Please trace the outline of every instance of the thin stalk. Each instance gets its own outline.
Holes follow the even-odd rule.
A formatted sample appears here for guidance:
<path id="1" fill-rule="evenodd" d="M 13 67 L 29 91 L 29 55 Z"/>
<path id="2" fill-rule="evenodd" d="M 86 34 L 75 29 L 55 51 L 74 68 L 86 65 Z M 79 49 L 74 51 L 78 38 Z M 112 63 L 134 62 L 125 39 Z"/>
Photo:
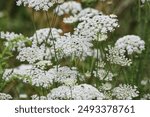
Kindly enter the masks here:
<path id="1" fill-rule="evenodd" d="M 36 26 L 34 22 L 34 11 L 32 9 L 32 22 L 34 30 L 36 34 L 36 39 L 38 44 L 38 37 L 36 31 L 37 30 Z"/>
<path id="2" fill-rule="evenodd" d="M 56 49 L 55 40 L 53 37 L 52 30 L 51 29 L 52 25 L 51 25 L 50 24 L 49 19 L 48 12 L 46 12 L 46 16 L 48 24 L 49 24 L 50 30 L 48 35 L 47 39 L 50 39 L 48 37 L 51 36 L 52 37 L 50 41 L 52 40 L 53 45 L 54 49 L 55 58 L 56 62 L 56 68 L 58 72 L 58 60 L 57 53 Z M 53 19 L 51 23 L 51 24 L 53 24 Z M 55 18 L 55 15 L 54 16 Z M 55 23 L 54 22 L 54 24 L 55 24 Z"/>

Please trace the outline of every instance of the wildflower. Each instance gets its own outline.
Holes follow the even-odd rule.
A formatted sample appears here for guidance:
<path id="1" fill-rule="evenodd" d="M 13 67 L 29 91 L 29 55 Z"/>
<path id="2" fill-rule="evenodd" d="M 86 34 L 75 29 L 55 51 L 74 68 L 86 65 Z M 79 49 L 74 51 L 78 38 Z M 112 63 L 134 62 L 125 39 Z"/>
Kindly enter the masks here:
<path id="1" fill-rule="evenodd" d="M 141 99 L 142 100 L 150 100 L 150 93 L 147 93 L 146 95 L 145 93 Z"/>
<path id="2" fill-rule="evenodd" d="M 76 14 L 80 11 L 82 10 L 81 4 L 79 2 L 73 1 L 68 1 L 66 2 L 65 2 L 62 4 L 56 7 L 55 11 L 60 17 L 62 15 L 71 13 L 72 14 Z"/>
<path id="3" fill-rule="evenodd" d="M 39 96 L 36 94 L 31 96 L 32 100 L 47 100 L 47 97 L 45 96 Z"/>
<path id="4" fill-rule="evenodd" d="M 106 81 L 112 81 L 112 79 L 114 76 L 112 73 L 103 69 L 98 69 L 98 71 L 95 71 L 93 72 L 95 77 L 97 77 L 101 80 Z"/>
<path id="5" fill-rule="evenodd" d="M 98 10 L 91 8 L 86 8 L 82 10 L 81 10 L 77 16 L 79 21 L 81 21 L 88 20 L 88 19 L 93 17 L 97 15 L 101 15 L 100 14 L 102 15 L 102 12 L 99 12 Z"/>
<path id="6" fill-rule="evenodd" d="M 12 96 L 8 94 L 2 93 L 0 93 L 0 100 L 11 100 L 12 98 Z"/>
<path id="7" fill-rule="evenodd" d="M 38 86 L 47 87 L 51 85 L 55 82 L 69 86 L 72 86 L 76 84 L 77 82 L 77 77 L 80 76 L 78 72 L 75 67 L 70 68 L 66 66 L 61 67 L 59 66 L 55 66 L 47 71 L 40 68 L 38 68 L 34 66 L 27 65 L 25 66 L 13 69 L 9 69 L 5 70 L 4 74 L 3 75 L 3 79 L 7 81 L 11 80 L 14 77 L 16 77 L 24 81 L 22 82 L 29 83 L 34 86 Z"/>
<path id="8" fill-rule="evenodd" d="M 3 32 L 0 32 L 0 38 L 3 39 L 7 39 L 5 40 L 10 41 L 20 37 L 20 36 L 24 36 L 21 34 L 17 34 L 13 32 L 5 32 L 7 33 Z"/>
<path id="9" fill-rule="evenodd" d="M 29 6 L 27 7 L 32 8 L 36 10 L 36 11 L 41 10 L 48 11 L 53 5 L 62 3 L 64 1 L 62 0 L 17 0 L 16 4 L 19 6 L 23 4 L 25 6 Z"/>
<path id="10" fill-rule="evenodd" d="M 76 84 L 77 80 L 77 76 L 79 75 L 78 72 L 75 67 L 74 67 L 70 69 L 70 68 L 66 66 L 56 68 L 58 67 L 56 66 L 54 66 L 54 68 L 48 70 L 48 72 L 50 75 L 51 73 L 53 77 L 53 81 L 56 82 L 66 85 L 71 86 Z"/>
<path id="11" fill-rule="evenodd" d="M 112 91 L 112 95 L 116 97 L 118 99 L 126 100 L 130 100 L 134 98 L 139 96 L 139 91 L 138 91 L 136 86 L 134 86 L 136 85 L 132 86 L 128 84 L 127 85 L 125 84 L 120 84 L 119 86 L 114 88 Z"/>
<path id="12" fill-rule="evenodd" d="M 65 18 L 67 17 L 63 18 L 63 22 L 67 24 L 70 24 L 78 21 L 77 17 L 71 16 L 69 17 Z"/>
<path id="13" fill-rule="evenodd" d="M 108 61 L 110 61 L 110 63 L 119 65 L 124 66 L 130 66 L 132 62 L 131 59 L 126 58 L 125 53 L 125 51 L 121 51 L 116 47 L 112 47 L 108 46 L 108 49 L 105 50 L 109 53 L 106 54 L 107 60 Z"/>
<path id="14" fill-rule="evenodd" d="M 45 67 L 48 67 L 52 65 L 52 62 L 51 61 L 43 60 L 44 61 L 40 61 L 35 64 L 36 67 L 44 70 L 45 69 L 47 68 Z"/>
<path id="15" fill-rule="evenodd" d="M 4 73 L 3 74 L 2 79 L 6 80 L 4 81 L 8 81 L 12 78 L 13 70 L 14 69 L 5 69 Z"/>
<path id="16" fill-rule="evenodd" d="M 82 85 L 78 85 L 71 87 L 65 86 L 61 86 L 57 88 L 51 90 L 51 92 L 47 95 L 48 99 L 66 99 L 81 100 L 87 100 L 98 99 L 100 100 L 104 98 L 102 93 L 101 93 L 94 87 L 90 85 L 86 84 L 80 84 Z"/>
<path id="17" fill-rule="evenodd" d="M 10 51 L 17 51 L 15 50 L 19 51 L 21 48 L 25 47 L 25 44 L 27 37 L 25 37 L 21 34 L 17 34 L 13 32 L 0 32 L 0 38 L 6 40 L 5 43 L 4 43 L 6 47 L 10 47 L 8 48 L 12 50 Z M 11 47 L 13 48 L 10 48 Z"/>
<path id="18" fill-rule="evenodd" d="M 115 44 L 115 48 L 116 47 L 121 51 L 127 51 L 127 54 L 132 55 L 130 54 L 137 53 L 141 53 L 145 48 L 145 42 L 144 41 L 139 38 L 141 37 L 134 35 L 129 35 L 125 36 L 121 38 L 119 38 Z"/>
<path id="19" fill-rule="evenodd" d="M 95 16 L 86 20 L 85 20 L 78 24 L 77 28 L 75 28 L 75 30 L 74 34 L 77 35 L 81 35 L 83 37 L 87 38 L 87 40 L 90 40 L 103 41 L 107 39 L 107 36 L 106 36 L 108 32 L 111 32 L 115 30 L 115 28 L 119 26 L 118 24 L 118 20 L 117 20 L 115 15 L 109 15 L 111 16 L 105 15 L 95 15 Z"/>
<path id="20" fill-rule="evenodd" d="M 56 39 L 60 38 L 60 33 L 61 35 L 62 31 L 61 29 L 51 28 L 45 28 L 37 30 L 33 36 L 28 39 L 31 40 L 33 44 L 39 45 L 40 44 L 45 43 L 49 43 L 47 44 L 52 45 L 52 41 Z"/>
<path id="21" fill-rule="evenodd" d="M 19 98 L 22 99 L 26 99 L 28 97 L 27 94 L 19 94 Z"/>
<path id="22" fill-rule="evenodd" d="M 30 63 L 35 63 L 35 62 L 43 60 L 46 55 L 45 51 L 45 47 L 43 46 L 37 47 L 39 46 L 33 45 L 31 46 L 33 47 L 25 47 L 21 49 L 18 56 L 17 57 L 18 60 L 23 61 L 28 61 Z"/>
<path id="23" fill-rule="evenodd" d="M 112 84 L 108 82 L 104 83 L 102 83 L 102 86 L 100 88 L 103 90 L 107 91 L 112 89 Z"/>
<path id="24" fill-rule="evenodd" d="M 20 66 L 15 68 L 5 69 L 4 73 L 3 74 L 2 79 L 6 81 L 10 81 L 13 77 L 20 76 L 18 78 L 21 79 L 22 77 L 21 76 L 24 76 L 24 78 L 27 74 L 27 69 L 30 69 L 34 66 L 30 65 L 22 65 Z"/>
<path id="25" fill-rule="evenodd" d="M 147 79 L 143 79 L 142 81 L 141 79 L 141 85 L 146 86 L 148 84 L 148 80 Z"/>
<path id="26" fill-rule="evenodd" d="M 32 69 L 27 69 L 26 72 L 27 76 L 28 76 L 25 80 L 24 78 L 24 82 L 30 83 L 34 86 L 39 86 L 37 87 L 41 86 L 46 88 L 46 87 L 50 86 L 53 82 L 53 75 L 46 71 L 39 69 L 35 67 L 30 68 Z"/>
<path id="27" fill-rule="evenodd" d="M 150 2 L 150 0 L 141 0 L 142 3 L 149 2 Z"/>
<path id="28" fill-rule="evenodd" d="M 74 22 L 87 20 L 95 16 L 96 15 L 102 14 L 102 13 L 95 9 L 91 8 L 84 8 L 86 9 L 82 9 L 78 14 L 72 15 L 68 17 L 66 17 L 63 19 L 64 23 L 74 23 Z"/>
<path id="29" fill-rule="evenodd" d="M 106 100 L 112 100 L 113 99 L 111 91 L 105 91 L 103 92 L 105 99 Z"/>
<path id="30" fill-rule="evenodd" d="M 87 39 L 78 35 L 74 35 L 74 34 L 72 35 L 68 33 L 69 34 L 66 34 L 56 41 L 56 50 L 60 52 L 60 54 L 63 54 L 60 56 L 73 56 L 85 58 L 86 56 L 90 56 L 92 55 L 92 51 L 91 46 L 92 48 L 92 43 L 88 42 Z"/>

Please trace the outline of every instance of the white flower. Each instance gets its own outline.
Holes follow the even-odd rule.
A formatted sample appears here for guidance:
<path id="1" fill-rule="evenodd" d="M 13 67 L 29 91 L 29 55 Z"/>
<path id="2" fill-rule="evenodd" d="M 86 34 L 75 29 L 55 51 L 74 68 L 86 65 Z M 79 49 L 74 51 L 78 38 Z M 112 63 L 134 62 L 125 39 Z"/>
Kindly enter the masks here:
<path id="1" fill-rule="evenodd" d="M 114 31 L 116 27 L 120 26 L 118 24 L 118 20 L 117 20 L 115 15 L 109 15 L 111 16 L 106 15 L 102 15 L 102 14 L 100 15 L 96 15 L 93 17 L 83 21 L 80 23 L 79 24 L 75 30 L 74 34 L 76 35 L 80 35 L 83 36 L 89 40 L 103 41 L 107 39 L 107 33 L 110 32 Z"/>
<path id="2" fill-rule="evenodd" d="M 91 77 L 91 73 L 92 72 L 88 71 L 84 74 L 86 76 L 84 77 L 90 78 Z"/>
<path id="3" fill-rule="evenodd" d="M 27 99 L 28 98 L 27 94 L 19 94 L 19 98 L 23 99 Z"/>
<path id="4" fill-rule="evenodd" d="M 11 43 L 11 46 L 14 46 L 10 49 L 13 51 L 15 51 L 17 49 L 18 52 L 21 48 L 25 47 L 25 43 L 28 38 L 25 37 L 21 34 L 17 34 L 13 32 L 5 32 L 7 33 L 3 32 L 0 32 L 0 38 L 3 39 L 8 40 L 5 42 L 5 46 L 9 46 L 9 48 Z"/>
<path id="5" fill-rule="evenodd" d="M 128 84 L 127 85 L 125 84 L 120 84 L 119 86 L 114 88 L 112 91 L 112 95 L 116 97 L 116 99 L 129 100 L 133 99 L 134 98 L 139 96 L 139 91 L 138 91 L 136 86 L 132 86 Z"/>
<path id="6" fill-rule="evenodd" d="M 32 8 L 36 10 L 36 11 L 41 10 L 48 11 L 49 9 L 50 8 L 54 5 L 58 3 L 62 3 L 64 1 L 62 0 L 17 0 L 16 4 L 19 6 L 23 4 L 25 6 L 29 6 L 27 7 Z"/>
<path id="7" fill-rule="evenodd" d="M 111 90 L 112 88 L 112 84 L 108 82 L 104 83 L 101 84 L 103 85 L 99 88 L 105 91 Z"/>
<path id="8" fill-rule="evenodd" d="M 55 100 L 62 99 L 71 99 L 71 94 L 72 96 L 71 92 L 72 94 L 71 87 L 67 86 L 60 86 L 60 87 L 52 89 L 51 91 L 47 96 L 48 100 L 57 99 Z"/>
<path id="9" fill-rule="evenodd" d="M 33 36 L 29 38 L 32 42 L 34 44 L 38 45 L 44 43 L 49 43 L 47 44 L 52 45 L 52 40 L 54 40 L 58 38 L 60 38 L 60 33 L 61 35 L 62 31 L 61 29 L 51 28 L 45 28 L 37 30 Z"/>
<path id="10" fill-rule="evenodd" d="M 65 23 L 69 23 L 70 24 L 78 21 L 79 20 L 75 17 L 73 16 L 69 16 L 71 17 L 63 18 L 63 22 Z"/>
<path id="11" fill-rule="evenodd" d="M 39 96 L 36 94 L 31 96 L 32 100 L 47 100 L 47 97 L 45 96 Z"/>
<path id="12" fill-rule="evenodd" d="M 110 63 L 119 65 L 124 66 L 130 66 L 132 62 L 131 59 L 126 58 L 125 53 L 125 51 L 121 51 L 117 48 L 116 47 L 112 47 L 108 46 L 108 49 L 105 50 L 109 53 L 106 54 L 107 60 L 108 61 L 110 61 Z"/>
<path id="13" fill-rule="evenodd" d="M 103 13 L 98 11 L 98 10 L 91 8 L 86 8 L 82 10 L 81 10 L 79 14 L 77 16 L 79 21 L 89 20 L 88 19 L 93 17 L 94 17 L 94 16 L 102 14 Z"/>
<path id="14" fill-rule="evenodd" d="M 115 48 L 116 47 L 121 51 L 128 51 L 126 52 L 130 55 L 134 53 L 141 53 L 145 48 L 145 42 L 142 40 L 141 39 L 139 36 L 133 35 L 128 35 L 126 36 L 125 36 L 121 38 L 119 38 L 115 44 Z"/>
<path id="15" fill-rule="evenodd" d="M 90 18 L 96 16 L 94 15 L 102 14 L 102 13 L 95 9 L 91 8 L 84 8 L 86 9 L 82 9 L 78 14 L 74 14 L 73 16 L 66 17 L 63 19 L 64 23 L 75 23 L 73 22 L 88 20 Z"/>
<path id="16" fill-rule="evenodd" d="M 141 0 L 142 3 L 149 2 L 150 2 L 150 0 Z"/>
<path id="17" fill-rule="evenodd" d="M 42 70 L 30 65 L 24 65 L 17 68 L 11 69 L 6 70 L 3 75 L 3 79 L 7 80 L 6 81 L 10 80 L 14 77 L 19 79 L 26 83 L 29 83 L 35 86 L 40 86 L 47 87 L 52 84 L 54 79 L 53 74 L 50 74 L 49 72 Z"/>
<path id="18" fill-rule="evenodd" d="M 14 69 L 5 69 L 4 73 L 3 74 L 2 79 L 6 80 L 4 81 L 8 81 L 12 78 L 13 70 Z"/>
<path id="19" fill-rule="evenodd" d="M 52 65 L 52 62 L 51 61 L 43 60 L 44 61 L 40 61 L 35 64 L 36 67 L 44 70 L 45 68 Z"/>
<path id="20" fill-rule="evenodd" d="M 112 98 L 113 100 L 111 91 L 104 91 L 103 93 L 106 101 L 107 100 L 112 100 Z"/>
<path id="21" fill-rule="evenodd" d="M 33 67 L 32 69 L 28 69 L 27 72 L 27 74 L 29 78 L 23 80 L 26 82 L 32 83 L 31 84 L 40 87 L 38 86 L 46 87 L 50 86 L 53 82 L 53 75 L 50 73 L 46 71 Z"/>
<path id="22" fill-rule="evenodd" d="M 76 35 L 70 35 L 69 33 L 67 34 L 66 34 L 56 41 L 56 48 L 58 52 L 61 52 L 59 53 L 63 55 L 60 56 L 76 56 L 81 58 L 85 58 L 86 56 L 90 56 L 92 55 L 92 51 L 91 46 L 92 48 L 92 43 L 89 42 L 89 40 L 88 42 L 86 38 Z"/>
<path id="23" fill-rule="evenodd" d="M 68 1 L 66 2 L 65 2 L 62 4 L 56 7 L 55 11 L 60 17 L 62 15 L 71 13 L 72 14 L 76 14 L 80 11 L 82 10 L 81 4 L 79 2 L 73 1 Z"/>
<path id="24" fill-rule="evenodd" d="M 58 67 L 56 65 L 55 67 L 49 70 L 48 73 L 49 73 L 53 75 L 53 81 L 56 82 L 70 86 L 75 85 L 77 81 L 78 71 L 77 72 L 76 68 L 71 68 L 70 70 L 70 68 L 66 66 L 56 68 Z"/>
<path id="25" fill-rule="evenodd" d="M 12 99 L 12 96 L 8 94 L 2 93 L 0 93 L 0 100 L 8 100 Z"/>
<path id="26" fill-rule="evenodd" d="M 55 82 L 69 86 L 72 86 L 76 84 L 77 82 L 77 78 L 79 75 L 79 74 L 75 67 L 70 68 L 66 66 L 60 67 L 59 65 L 58 68 L 55 66 L 47 71 L 40 68 L 35 67 L 35 66 L 28 65 L 24 65 L 17 68 L 11 69 L 6 69 L 4 73 L 2 78 L 7 81 L 11 80 L 13 77 L 17 78 L 21 80 L 23 80 L 23 82 L 33 84 L 31 85 L 38 86 L 47 87 L 51 85 Z"/>
<path id="27" fill-rule="evenodd" d="M 95 77 L 97 77 L 101 80 L 106 81 L 112 81 L 112 79 L 114 76 L 112 73 L 103 69 L 98 69 L 98 71 L 93 71 Z"/>
<path id="28" fill-rule="evenodd" d="M 148 80 L 147 79 L 143 79 L 142 81 L 141 79 L 141 85 L 145 85 L 144 86 L 148 84 Z"/>
<path id="29" fill-rule="evenodd" d="M 41 46 L 39 47 L 35 45 L 32 45 L 32 47 L 25 47 L 21 49 L 18 56 L 17 57 L 18 60 L 23 61 L 28 61 L 30 63 L 34 63 L 38 61 L 42 61 L 46 55 L 45 50 L 45 46 Z"/>
<path id="30" fill-rule="evenodd" d="M 65 86 L 61 86 L 57 88 L 51 90 L 51 92 L 47 95 L 48 99 L 66 99 L 81 100 L 87 100 L 98 99 L 100 100 L 104 98 L 103 94 L 99 92 L 96 88 L 90 85 L 86 84 L 80 84 L 82 85 L 78 85 L 71 87 Z"/>
<path id="31" fill-rule="evenodd" d="M 141 99 L 142 100 L 150 100 L 150 93 L 146 94 L 145 93 Z"/>
<path id="32" fill-rule="evenodd" d="M 3 32 L 0 32 L 0 38 L 2 39 L 6 39 L 7 41 L 11 41 L 24 35 L 21 34 L 17 34 L 13 32 L 5 32 L 7 33 Z"/>

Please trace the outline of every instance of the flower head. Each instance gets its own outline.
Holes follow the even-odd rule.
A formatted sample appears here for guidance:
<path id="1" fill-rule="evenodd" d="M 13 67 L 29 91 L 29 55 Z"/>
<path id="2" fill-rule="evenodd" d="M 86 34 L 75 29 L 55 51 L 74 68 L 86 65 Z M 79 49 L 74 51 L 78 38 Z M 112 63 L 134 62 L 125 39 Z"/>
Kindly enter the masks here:
<path id="1" fill-rule="evenodd" d="M 112 91 L 112 95 L 116 97 L 118 99 L 127 100 L 131 100 L 131 99 L 139 96 L 139 91 L 138 91 L 136 86 L 132 86 L 127 84 L 128 85 L 124 84 L 120 84 L 119 86 L 114 88 Z"/>
<path id="2" fill-rule="evenodd" d="M 53 5 L 58 4 L 63 2 L 63 0 L 17 0 L 16 4 L 19 6 L 23 4 L 25 6 L 29 6 L 27 7 L 32 8 L 36 10 L 36 11 L 41 10 L 48 11 L 50 7 L 51 8 Z"/>
<path id="3" fill-rule="evenodd" d="M 82 10 L 81 4 L 79 2 L 73 1 L 68 1 L 66 2 L 65 2 L 62 4 L 56 7 L 55 11 L 60 17 L 62 15 L 71 13 L 72 14 L 76 14 L 80 11 Z"/>
<path id="4" fill-rule="evenodd" d="M 127 54 L 132 55 L 130 54 L 137 53 L 141 53 L 145 48 L 145 42 L 142 40 L 141 39 L 139 36 L 133 35 L 129 35 L 125 36 L 121 38 L 119 38 L 115 44 L 115 47 L 119 49 L 121 51 L 127 51 Z"/>
<path id="5" fill-rule="evenodd" d="M 8 94 L 2 93 L 0 93 L 0 100 L 8 100 L 12 99 L 12 96 Z"/>
<path id="6" fill-rule="evenodd" d="M 104 98 L 103 94 L 99 92 L 96 88 L 90 85 L 86 84 L 80 84 L 82 85 L 78 85 L 71 87 L 65 86 L 61 86 L 52 90 L 48 95 L 47 94 L 48 99 L 67 99 L 82 100 L 89 100 L 96 99 L 100 99 L 100 100 Z"/>

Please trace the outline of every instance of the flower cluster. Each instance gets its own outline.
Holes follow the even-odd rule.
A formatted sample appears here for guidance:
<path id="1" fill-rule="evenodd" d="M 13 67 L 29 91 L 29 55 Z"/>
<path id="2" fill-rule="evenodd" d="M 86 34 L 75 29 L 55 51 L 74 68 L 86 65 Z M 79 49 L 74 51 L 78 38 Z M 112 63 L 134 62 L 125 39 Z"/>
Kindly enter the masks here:
<path id="1" fill-rule="evenodd" d="M 13 51 L 19 50 L 18 51 L 22 48 L 25 47 L 26 37 L 25 37 L 21 34 L 17 34 L 13 32 L 0 32 L 0 38 L 5 40 L 5 43 L 4 43 L 6 47 L 8 47 Z"/>
<path id="2" fill-rule="evenodd" d="M 56 82 L 70 86 L 71 84 L 71 86 L 76 84 L 77 80 L 77 78 L 79 74 L 76 69 L 75 67 L 70 69 L 70 68 L 66 66 L 60 67 L 57 68 L 57 66 L 53 66 L 55 67 L 51 69 L 47 72 L 51 74 L 52 74 L 54 80 L 52 81 Z"/>
<path id="3" fill-rule="evenodd" d="M 150 0 L 141 0 L 142 3 L 150 2 Z"/>
<path id="4" fill-rule="evenodd" d="M 26 83 L 30 83 L 35 86 L 38 86 L 47 87 L 54 83 L 55 82 L 69 86 L 75 85 L 77 81 L 77 76 L 78 78 L 79 74 L 75 67 L 70 69 L 70 68 L 66 66 L 56 68 L 58 67 L 55 66 L 47 71 L 41 69 L 34 66 L 27 65 L 23 65 L 18 68 L 12 69 L 6 69 L 3 75 L 3 79 L 7 81 L 11 80 L 13 78 L 18 76 L 18 78 L 23 80 Z"/>
<path id="5" fill-rule="evenodd" d="M 79 13 L 72 16 L 72 15 L 68 17 L 65 17 L 64 19 L 64 23 L 75 23 L 73 22 L 88 20 L 90 18 L 91 18 L 96 15 L 102 14 L 102 13 L 95 9 L 91 8 L 84 8 L 86 9 L 82 9 Z"/>
<path id="6" fill-rule="evenodd" d="M 6 80 L 4 81 L 9 81 L 12 77 L 13 69 L 5 69 L 5 72 L 3 74 L 2 79 Z"/>
<path id="7" fill-rule="evenodd" d="M 41 10 L 48 11 L 49 9 L 50 8 L 55 4 L 61 3 L 65 0 L 17 0 L 17 2 L 16 2 L 18 6 L 22 5 L 23 3 L 24 6 L 28 6 L 30 8 L 34 8 L 36 11 Z"/>
<path id="8" fill-rule="evenodd" d="M 48 60 L 45 60 L 37 62 L 34 66 L 43 70 L 46 69 L 48 69 L 46 68 L 52 66 L 52 62 Z"/>
<path id="9" fill-rule="evenodd" d="M 31 96 L 32 100 L 47 100 L 47 97 L 45 96 L 39 96 L 36 94 Z"/>
<path id="10" fill-rule="evenodd" d="M 108 82 L 104 83 L 101 84 L 103 85 L 99 87 L 100 89 L 100 90 L 104 91 L 102 90 L 107 91 L 108 91 L 112 89 L 112 84 Z"/>
<path id="11" fill-rule="evenodd" d="M 74 15 L 75 14 L 76 14 L 80 11 L 82 10 L 81 4 L 75 1 L 69 1 L 65 2 L 62 4 L 56 7 L 55 12 L 60 16 L 66 14 L 70 14 L 70 13 Z"/>
<path id="12" fill-rule="evenodd" d="M 47 95 L 48 99 L 52 100 L 50 99 L 66 99 L 81 100 L 87 100 L 98 99 L 100 100 L 104 98 L 103 94 L 99 92 L 96 88 L 90 85 L 86 84 L 80 84 L 82 85 L 71 86 L 73 87 L 65 86 L 61 86 L 52 90 L 51 91 L 51 92 Z"/>
<path id="13" fill-rule="evenodd" d="M 91 49 L 92 45 L 93 44 L 88 41 L 87 40 L 87 39 L 78 35 L 72 35 L 69 33 L 67 34 L 66 34 L 56 41 L 56 50 L 60 51 L 64 56 L 72 56 L 83 57 L 83 58 L 87 56 L 91 56 L 92 55 L 92 51 Z"/>
<path id="14" fill-rule="evenodd" d="M 117 64 L 123 66 L 130 66 L 132 62 L 131 59 L 126 57 L 126 53 L 128 55 L 130 55 L 134 53 L 142 53 L 142 52 L 145 48 L 145 42 L 142 40 L 141 40 L 139 36 L 133 35 L 128 35 L 126 36 L 125 36 L 121 38 L 119 38 L 116 42 L 114 47 L 108 46 L 109 47 L 105 50 L 109 53 L 106 54 L 107 60 L 114 64 Z"/>
<path id="15" fill-rule="evenodd" d="M 2 93 L 0 93 L 0 100 L 8 100 L 12 99 L 12 96 L 8 94 Z"/>
<path id="16" fill-rule="evenodd" d="M 18 56 L 17 57 L 18 60 L 23 61 L 28 61 L 29 63 L 33 63 L 37 61 L 43 60 L 46 55 L 45 51 L 45 47 L 43 46 L 37 47 L 39 46 L 33 45 L 31 46 L 33 47 L 25 47 L 21 49 Z"/>
<path id="17" fill-rule="evenodd" d="M 149 94 L 144 94 L 142 98 L 140 99 L 143 100 L 150 100 L 150 94 L 148 93 Z"/>
<path id="18" fill-rule="evenodd" d="M 111 32 L 115 30 L 115 28 L 119 26 L 118 24 L 118 20 L 117 20 L 115 15 L 109 15 L 111 16 L 105 15 L 96 15 L 91 18 L 87 18 L 89 19 L 83 21 L 80 23 L 79 24 L 77 27 L 76 29 L 75 27 L 75 32 L 73 32 L 77 35 L 80 35 L 85 37 L 90 40 L 103 41 L 107 39 L 107 35 L 105 35 L 109 32 Z"/>
<path id="19" fill-rule="evenodd" d="M 20 37 L 21 36 L 23 35 L 21 34 L 16 34 L 13 32 L 5 32 L 7 33 L 3 32 L 0 32 L 0 38 L 3 39 L 7 39 L 5 40 L 10 41 Z"/>
<path id="20" fill-rule="evenodd" d="M 108 46 L 109 47 L 105 50 L 109 52 L 106 54 L 107 60 L 108 61 L 113 64 L 116 64 L 122 66 L 130 66 L 132 62 L 131 59 L 126 58 L 125 53 L 124 51 L 120 51 L 118 48 L 114 47 Z"/>
<path id="21" fill-rule="evenodd" d="M 138 91 L 136 86 L 132 86 L 127 84 L 128 85 L 124 84 L 120 84 L 119 86 L 114 88 L 112 92 L 112 95 L 116 97 L 116 99 L 129 100 L 133 99 L 134 98 L 139 96 L 139 91 Z"/>
<path id="22" fill-rule="evenodd" d="M 119 38 L 115 44 L 115 47 L 119 49 L 121 51 L 127 51 L 127 54 L 132 55 L 130 54 L 137 53 L 141 53 L 145 48 L 145 42 L 142 40 L 141 40 L 139 36 L 133 35 L 129 35 L 125 36 L 121 38 Z"/>
<path id="23" fill-rule="evenodd" d="M 52 40 L 60 38 L 60 33 L 61 35 L 62 31 L 61 29 L 51 28 L 45 28 L 37 30 L 33 36 L 28 39 L 31 40 L 33 44 L 39 45 L 45 43 L 45 42 L 49 44 L 50 45 L 52 45 Z"/>
<path id="24" fill-rule="evenodd" d="M 112 73 L 103 69 L 99 69 L 98 71 L 94 71 L 94 76 L 99 78 L 99 80 L 108 81 L 112 81 L 112 79 L 114 76 Z"/>

